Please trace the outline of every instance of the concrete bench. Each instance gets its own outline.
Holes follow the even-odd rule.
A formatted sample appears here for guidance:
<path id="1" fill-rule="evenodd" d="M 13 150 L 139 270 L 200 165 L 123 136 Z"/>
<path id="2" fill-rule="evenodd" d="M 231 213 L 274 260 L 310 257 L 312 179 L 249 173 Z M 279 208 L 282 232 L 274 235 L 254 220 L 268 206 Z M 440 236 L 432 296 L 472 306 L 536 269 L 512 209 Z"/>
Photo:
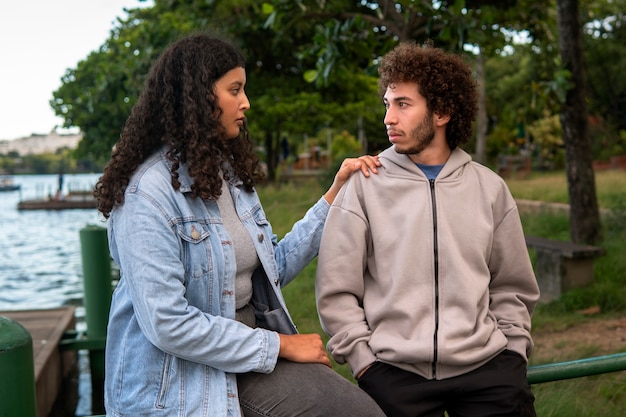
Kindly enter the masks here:
<path id="1" fill-rule="evenodd" d="M 585 286 L 593 282 L 594 275 L 593 264 L 595 258 L 605 253 L 604 249 L 600 247 L 555 240 L 532 236 L 526 236 L 526 244 L 528 248 L 536 251 L 536 260 L 535 271 L 541 294 L 540 301 L 548 302 L 558 298 L 564 291 Z"/>

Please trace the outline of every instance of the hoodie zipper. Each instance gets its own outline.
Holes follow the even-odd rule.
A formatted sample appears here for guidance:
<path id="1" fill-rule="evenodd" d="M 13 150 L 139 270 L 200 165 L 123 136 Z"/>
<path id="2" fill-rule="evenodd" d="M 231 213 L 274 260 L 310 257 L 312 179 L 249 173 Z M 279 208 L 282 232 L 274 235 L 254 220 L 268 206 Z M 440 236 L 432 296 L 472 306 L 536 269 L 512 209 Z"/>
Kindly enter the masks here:
<path id="1" fill-rule="evenodd" d="M 438 264 L 438 249 L 437 226 L 437 216 L 435 192 L 435 180 L 430 178 L 429 182 L 430 186 L 433 217 L 433 240 L 434 262 L 434 315 L 435 325 L 433 337 L 433 351 L 432 374 L 432 378 L 436 379 L 437 374 L 436 367 L 438 360 L 438 339 L 439 317 L 439 287 Z"/>

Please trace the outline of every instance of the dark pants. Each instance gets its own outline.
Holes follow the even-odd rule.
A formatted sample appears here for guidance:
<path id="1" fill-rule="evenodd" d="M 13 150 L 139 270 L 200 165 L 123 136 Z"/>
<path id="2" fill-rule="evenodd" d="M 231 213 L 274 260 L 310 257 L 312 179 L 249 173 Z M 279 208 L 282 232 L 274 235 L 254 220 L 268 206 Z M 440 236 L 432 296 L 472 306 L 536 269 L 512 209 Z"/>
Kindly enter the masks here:
<path id="1" fill-rule="evenodd" d="M 445 410 L 452 417 L 535 417 L 534 398 L 526 378 L 526 362 L 520 355 L 511 351 L 504 351 L 492 360 L 475 370 L 463 375 L 442 380 L 428 380 L 418 375 L 381 362 L 374 364 L 359 380 L 359 386 L 373 397 L 388 417 L 443 417 Z"/>

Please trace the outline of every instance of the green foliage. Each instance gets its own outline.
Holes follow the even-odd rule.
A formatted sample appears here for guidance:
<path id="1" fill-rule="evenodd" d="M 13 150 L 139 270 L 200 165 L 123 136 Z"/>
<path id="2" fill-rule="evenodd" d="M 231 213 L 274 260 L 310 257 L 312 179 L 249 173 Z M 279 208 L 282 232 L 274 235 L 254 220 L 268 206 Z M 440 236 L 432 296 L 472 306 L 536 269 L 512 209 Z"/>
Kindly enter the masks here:
<path id="1" fill-rule="evenodd" d="M 321 176 L 319 182 L 324 190 L 330 187 L 338 170 L 345 159 L 357 157 L 366 154 L 372 155 L 377 153 L 372 151 L 366 152 L 362 149 L 362 145 L 355 136 L 351 135 L 348 131 L 344 130 L 338 133 L 331 129 L 331 166 L 325 170 L 324 175 Z M 328 131 L 319 132 L 316 141 L 321 144 L 325 143 L 327 140 Z"/>
<path id="2" fill-rule="evenodd" d="M 527 48 L 519 47 L 514 54 L 502 56 L 498 55 L 488 57 L 485 64 L 487 96 L 487 108 L 489 114 L 499 114 L 498 125 L 504 125 L 511 130 L 515 128 L 520 110 L 524 116 L 533 111 L 538 104 L 533 98 L 531 86 L 535 73 L 533 56 Z"/>
<path id="3" fill-rule="evenodd" d="M 343 155 L 359 155 L 361 152 L 361 145 L 355 137 L 348 132 L 344 130 L 338 134 L 333 135 L 332 141 L 331 152 L 334 161 Z"/>
<path id="4" fill-rule="evenodd" d="M 487 147 L 491 159 L 508 145 L 507 132 L 515 131 L 520 115 L 525 126 L 559 113 L 559 99 L 569 87 L 568 74 L 559 64 L 554 1 L 547 4 L 530 0 L 513 0 L 505 2 L 356 2 L 345 0 L 254 1 L 156 0 L 153 7 L 135 9 L 116 22 L 107 41 L 64 75 L 51 103 L 57 115 L 64 117 L 66 127 L 79 126 L 85 134 L 78 151 L 79 155 L 106 161 L 154 59 L 167 44 L 181 35 L 192 31 L 207 30 L 228 36 L 236 41 L 248 59 L 248 92 L 252 103 L 249 125 L 259 145 L 264 146 L 270 171 L 277 160 L 277 145 L 283 133 L 294 137 L 311 136 L 327 126 L 356 135 L 359 118 L 370 150 L 380 150 L 388 145 L 381 122 L 384 111 L 376 91 L 376 68 L 381 56 L 401 40 L 424 41 L 430 37 L 438 47 L 459 51 L 479 46 L 486 54 L 487 111 L 491 122 Z M 625 42 L 624 21 L 625 0 L 581 1 L 581 14 L 586 28 L 585 45 L 590 114 L 599 122 L 591 130 L 595 154 L 605 158 L 626 148 L 623 137 L 625 84 L 619 71 L 623 66 Z M 529 34 L 529 44 L 515 43 L 515 35 L 522 30 Z"/>
<path id="5" fill-rule="evenodd" d="M 519 148 L 515 140 L 516 138 L 515 131 L 511 128 L 503 124 L 497 124 L 488 135 L 487 148 L 487 156 L 489 160 L 495 160 L 499 154 L 504 154 L 510 155 L 519 153 Z"/>
<path id="6" fill-rule="evenodd" d="M 20 162 L 19 154 L 18 156 L 12 155 L 0 155 L 0 173 L 5 174 L 13 174 L 16 172 L 16 168 Z"/>
<path id="7" fill-rule="evenodd" d="M 117 24 L 111 31 L 110 37 L 100 48 L 78 63 L 76 68 L 68 69 L 62 78 L 62 86 L 53 93 L 51 104 L 57 115 L 63 117 L 65 127 L 78 126 L 84 133 L 77 152 L 80 157 L 90 156 L 104 162 L 108 160 L 111 150 L 119 135 L 132 106 L 136 101 L 151 64 L 165 46 L 179 35 L 193 30 L 187 20 L 179 18 L 172 10 L 163 10 L 158 0 L 153 8 L 141 9 L 130 9 L 127 19 L 119 19 Z"/>
<path id="8" fill-rule="evenodd" d="M 314 83 L 319 87 L 325 87 L 332 84 L 339 86 L 346 82 L 352 84 L 354 74 L 364 72 L 371 75 L 375 74 L 372 51 L 374 46 L 373 42 L 380 42 L 380 40 L 374 40 L 367 23 L 360 15 L 344 20 L 331 19 L 316 25 L 311 47 L 303 50 L 299 55 L 300 59 L 315 57 L 316 68 L 305 72 L 306 80 Z M 392 44 L 388 40 L 386 49 L 390 48 Z"/>
<path id="9" fill-rule="evenodd" d="M 586 81 L 589 97 L 588 103 L 590 114 L 594 115 L 614 129 L 615 132 L 626 130 L 626 81 L 622 75 L 623 70 L 626 66 L 626 0 L 600 1 L 589 1 L 581 2 L 585 6 L 582 10 L 585 35 L 583 39 L 586 62 Z M 618 140 L 619 136 L 613 136 L 607 140 L 613 139 Z M 606 144 L 611 147 L 610 143 Z"/>
<path id="10" fill-rule="evenodd" d="M 536 120 L 527 127 L 533 141 L 533 145 L 537 148 L 536 154 L 543 165 L 549 163 L 553 168 L 560 169 L 564 168 L 565 163 L 563 149 L 564 145 L 562 137 L 561 125 L 558 114 Z"/>
<path id="11" fill-rule="evenodd" d="M 493 56 L 486 60 L 486 78 L 487 98 L 486 103 L 488 114 L 497 114 L 488 136 L 486 147 L 488 160 L 493 162 L 499 154 L 518 154 L 528 140 L 534 167 L 545 169 L 558 169 L 564 166 L 563 144 L 558 113 L 559 105 L 556 95 L 548 86 L 552 81 L 555 68 L 554 64 L 543 62 L 531 45 L 520 45 L 515 47 L 514 53 Z"/>
<path id="12" fill-rule="evenodd" d="M 103 166 L 87 158 L 77 158 L 76 153 L 65 148 L 53 153 L 46 153 L 21 156 L 15 153 L 11 153 L 7 155 L 0 155 L 0 172 L 4 172 L 12 174 L 55 174 L 61 171 L 69 173 L 102 172 Z"/>
<path id="13" fill-rule="evenodd" d="M 590 121 L 588 134 L 591 144 L 593 160 L 608 160 L 613 156 L 626 155 L 626 129 L 620 131 L 615 123 L 609 120 L 593 117 Z"/>

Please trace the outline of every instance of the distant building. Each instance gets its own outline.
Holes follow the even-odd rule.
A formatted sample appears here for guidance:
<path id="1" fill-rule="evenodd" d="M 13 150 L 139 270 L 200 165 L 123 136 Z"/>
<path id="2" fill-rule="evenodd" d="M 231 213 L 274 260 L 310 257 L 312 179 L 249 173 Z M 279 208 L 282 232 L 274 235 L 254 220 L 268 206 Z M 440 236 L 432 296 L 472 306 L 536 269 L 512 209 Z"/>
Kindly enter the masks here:
<path id="1" fill-rule="evenodd" d="M 82 138 L 82 132 L 77 134 L 60 134 L 55 131 L 53 131 L 48 134 L 34 134 L 30 136 L 11 140 L 0 140 L 0 153 L 5 155 L 11 152 L 16 152 L 21 156 L 46 153 L 54 153 L 59 149 L 67 148 L 72 149 L 77 148 L 79 142 Z"/>

